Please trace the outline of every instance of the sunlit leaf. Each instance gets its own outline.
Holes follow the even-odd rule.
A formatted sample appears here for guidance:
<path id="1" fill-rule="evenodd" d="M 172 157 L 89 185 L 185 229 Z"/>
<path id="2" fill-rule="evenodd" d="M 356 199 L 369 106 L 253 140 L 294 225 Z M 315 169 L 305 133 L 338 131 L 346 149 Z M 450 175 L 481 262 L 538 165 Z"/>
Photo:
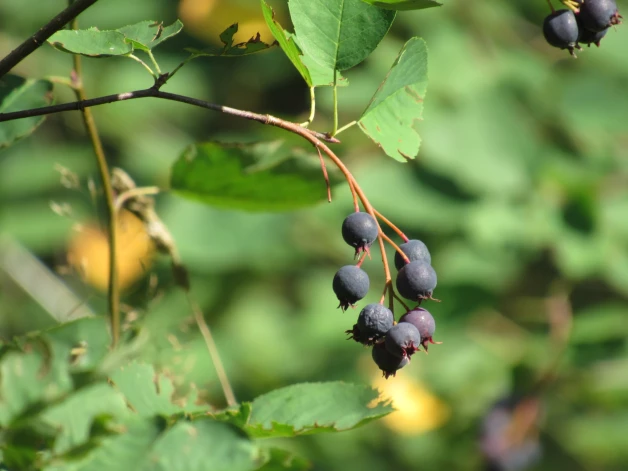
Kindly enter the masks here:
<path id="1" fill-rule="evenodd" d="M 62 30 L 58 31 L 51 36 L 47 41 L 55 48 L 64 52 L 79 54 L 91 57 L 103 57 L 125 55 L 133 52 L 133 45 L 126 41 L 125 35 L 118 31 L 101 31 L 96 28 L 92 28 L 85 30 Z"/>
<path id="2" fill-rule="evenodd" d="M 415 37 L 411 39 L 405 44 L 394 63 L 386 78 L 377 91 L 359 121 L 360 128 L 372 139 L 383 148 L 386 154 L 402 162 L 413 158 L 417 155 L 421 139 L 413 126 L 415 120 L 421 119 L 423 108 L 423 101 L 427 86 L 427 48 L 423 40 Z"/>
<path id="3" fill-rule="evenodd" d="M 52 92 L 53 84 L 46 80 L 27 79 L 10 74 L 0 78 L 0 113 L 5 113 L 41 107 L 52 104 L 53 100 Z M 15 141 L 32 133 L 44 120 L 46 116 L 40 116 L 4 122 L 0 123 L 0 149 L 9 146 Z"/>
<path id="4" fill-rule="evenodd" d="M 259 33 L 245 42 L 238 43 L 234 43 L 233 37 L 238 32 L 238 24 L 234 23 L 225 30 L 219 36 L 223 44 L 222 48 L 214 46 L 205 49 L 185 48 L 196 57 L 209 56 L 220 56 L 227 57 L 248 55 L 263 51 L 273 46 L 275 44 L 268 44 L 261 40 Z"/>
<path id="5" fill-rule="evenodd" d="M 357 427 L 393 412 L 393 407 L 379 396 L 379 392 L 368 386 L 336 382 L 323 382 L 297 384 L 272 391 L 257 398 L 251 403 L 242 404 L 239 409 L 222 412 L 215 417 L 220 420 L 242 427 L 250 436 L 258 438 L 281 437 L 348 430 Z"/>
<path id="6" fill-rule="evenodd" d="M 381 9 L 368 4 L 360 0 L 291 0 L 289 3 L 290 13 L 300 45 L 305 53 L 322 66 L 332 70 L 346 70 L 362 62 L 377 46 L 389 30 L 396 15 L 395 11 Z"/>
<path id="7" fill-rule="evenodd" d="M 183 28 L 183 23 L 179 20 L 168 26 L 163 27 L 163 23 L 148 20 L 116 29 L 125 36 L 126 40 L 133 45 L 134 48 L 146 51 L 152 49 L 166 40 L 178 34 Z"/>

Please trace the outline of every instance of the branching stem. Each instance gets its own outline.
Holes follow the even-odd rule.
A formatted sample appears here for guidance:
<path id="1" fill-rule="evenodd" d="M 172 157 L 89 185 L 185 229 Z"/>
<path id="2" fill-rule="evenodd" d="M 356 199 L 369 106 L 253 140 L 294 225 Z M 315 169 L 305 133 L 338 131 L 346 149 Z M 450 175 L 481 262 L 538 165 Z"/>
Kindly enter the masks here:
<path id="1" fill-rule="evenodd" d="M 119 285 L 118 287 L 116 258 L 117 254 L 117 215 L 109 169 L 100 137 L 90 108 L 82 108 L 80 111 L 95 154 L 105 200 L 107 229 L 109 245 L 109 260 L 108 265 L 109 269 L 108 292 L 108 310 L 111 322 L 112 340 L 112 347 L 115 348 L 120 337 Z M 78 100 L 83 101 L 87 100 L 82 80 L 82 65 L 80 55 L 74 53 L 73 58 L 74 69 L 71 75 L 74 92 Z M 77 23 L 74 19 L 72 29 L 77 29 Z"/>
<path id="2" fill-rule="evenodd" d="M 396 233 L 399 235 L 404 242 L 408 242 L 409 240 L 407 236 L 395 225 L 380 213 L 379 211 L 375 210 L 375 213 L 377 217 L 378 218 L 387 225 Z"/>

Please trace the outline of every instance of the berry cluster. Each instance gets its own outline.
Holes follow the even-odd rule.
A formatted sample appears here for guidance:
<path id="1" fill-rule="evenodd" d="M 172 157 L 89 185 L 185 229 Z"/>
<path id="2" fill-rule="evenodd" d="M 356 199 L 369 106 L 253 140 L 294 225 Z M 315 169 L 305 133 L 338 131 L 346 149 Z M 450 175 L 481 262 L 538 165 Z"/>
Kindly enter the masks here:
<path id="1" fill-rule="evenodd" d="M 622 17 L 619 13 L 615 0 L 560 0 L 571 8 L 567 9 L 554 10 L 550 3 L 553 12 L 545 18 L 543 25 L 543 33 L 546 40 L 550 45 L 562 49 L 567 49 L 572 56 L 576 57 L 575 50 L 582 49 L 581 44 L 600 46 L 600 42 L 611 26 L 620 24 Z"/>
<path id="2" fill-rule="evenodd" d="M 431 265 L 431 256 L 425 244 L 419 240 L 409 240 L 399 232 L 406 242 L 396 247 L 395 266 L 399 270 L 396 281 L 397 290 L 401 296 L 418 304 L 412 309 L 402 303 L 407 312 L 395 323 L 393 298 L 398 298 L 388 281 L 380 302 L 368 304 L 360 312 L 356 323 L 351 330 L 346 331 L 356 342 L 372 347 L 372 358 L 387 378 L 409 363 L 411 357 L 422 345 L 427 353 L 429 343 L 435 343 L 432 337 L 435 330 L 435 322 L 433 316 L 426 310 L 418 306 L 424 299 L 434 299 L 432 295 L 437 283 L 436 273 Z M 332 285 L 343 311 L 365 297 L 370 287 L 369 277 L 361 266 L 367 255 L 370 255 L 370 247 L 380 234 L 379 224 L 371 214 L 357 211 L 345 218 L 342 227 L 342 236 L 346 243 L 355 249 L 355 257 L 359 258 L 357 265 L 347 265 L 340 268 L 334 277 Z M 383 305 L 386 292 L 390 293 L 390 309 Z"/>

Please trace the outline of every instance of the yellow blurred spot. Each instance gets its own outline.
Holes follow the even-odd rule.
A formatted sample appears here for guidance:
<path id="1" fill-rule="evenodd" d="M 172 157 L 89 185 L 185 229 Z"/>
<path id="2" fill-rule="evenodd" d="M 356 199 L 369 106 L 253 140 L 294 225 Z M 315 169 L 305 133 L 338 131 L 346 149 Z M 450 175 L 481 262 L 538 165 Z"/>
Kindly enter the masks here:
<path id="1" fill-rule="evenodd" d="M 222 45 L 219 36 L 224 30 L 234 23 L 238 23 L 239 27 L 238 31 L 234 36 L 234 43 L 245 42 L 260 33 L 262 41 L 269 43 L 275 41 L 263 18 L 259 2 L 252 2 L 248 0 L 180 0 L 179 15 L 187 30 L 196 36 L 215 44 Z"/>
<path id="2" fill-rule="evenodd" d="M 119 287 L 123 289 L 129 286 L 146 273 L 152 262 L 154 251 L 153 245 L 146 233 L 143 223 L 136 217 L 127 211 L 122 211 L 119 216 L 116 227 L 117 231 L 117 261 Z M 98 227 L 93 225 L 84 225 L 70 241 L 68 249 L 68 263 L 81 274 L 85 282 L 103 291 L 107 290 L 109 273 L 109 246 L 106 233 Z"/>
<path id="3" fill-rule="evenodd" d="M 391 377 L 387 380 L 380 376 L 374 381 L 373 386 L 379 389 L 384 397 L 388 397 L 392 400 L 392 404 L 396 411 L 384 417 L 383 421 L 389 428 L 400 434 L 407 435 L 416 435 L 433 430 L 443 425 L 448 419 L 450 415 L 450 410 L 448 406 L 434 395 L 418 381 L 407 376 L 401 369 L 395 377 Z"/>

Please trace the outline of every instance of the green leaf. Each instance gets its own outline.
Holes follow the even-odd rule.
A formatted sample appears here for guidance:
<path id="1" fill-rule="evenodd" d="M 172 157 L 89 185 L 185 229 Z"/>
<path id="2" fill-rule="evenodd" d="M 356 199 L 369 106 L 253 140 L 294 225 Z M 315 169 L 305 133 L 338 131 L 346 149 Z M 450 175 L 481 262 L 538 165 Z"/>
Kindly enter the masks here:
<path id="1" fill-rule="evenodd" d="M 191 422 L 180 421 L 155 442 L 153 450 L 141 471 L 241 471 L 255 469 L 259 451 L 253 442 L 240 430 L 228 424 L 215 421 L 204 417 Z"/>
<path id="2" fill-rule="evenodd" d="M 47 41 L 55 48 L 64 52 L 80 54 L 85 56 L 94 57 L 104 57 L 130 54 L 133 50 L 133 45 L 126 41 L 125 35 L 118 31 L 101 31 L 95 28 L 91 28 L 86 30 L 62 30 L 58 31 L 51 36 Z"/>
<path id="3" fill-rule="evenodd" d="M 211 57 L 217 56 L 230 57 L 248 55 L 263 51 L 273 46 L 275 44 L 268 44 L 262 41 L 259 33 L 245 42 L 234 44 L 233 37 L 238 32 L 238 24 L 236 23 L 230 26 L 224 31 L 219 36 L 224 45 L 222 48 L 212 47 L 201 50 L 193 48 L 186 48 L 186 51 L 191 52 L 194 57 L 210 56 Z"/>
<path id="4" fill-rule="evenodd" d="M 334 86 L 334 70 L 326 67 L 319 64 L 310 57 L 305 54 L 299 57 L 310 73 L 312 83 L 314 87 L 327 86 Z M 336 85 L 340 87 L 349 85 L 348 79 L 341 75 L 340 71 L 336 71 Z M 288 32 L 286 32 L 287 37 L 292 39 L 300 49 L 299 41 L 297 36 Z"/>
<path id="5" fill-rule="evenodd" d="M 98 446 L 78 460 L 71 460 L 48 467 L 45 471 L 116 471 L 133 469 L 139 471 L 243 471 L 254 470 L 258 465 L 259 451 L 256 445 L 241 431 L 229 424 L 217 422 L 207 418 L 198 419 L 192 422 L 181 420 L 169 429 L 165 428 L 166 422 L 158 417 L 129 421 L 125 426 L 120 427 L 121 433 L 102 438 Z"/>
<path id="6" fill-rule="evenodd" d="M 223 144 L 212 142 L 190 146 L 172 167 L 171 186 L 180 195 L 222 208 L 255 211 L 279 211 L 290 210 L 315 204 L 326 198 L 325 184 L 320 169 L 318 157 L 313 154 L 311 159 L 293 157 L 293 150 L 280 140 L 246 145 Z M 330 178 L 333 184 L 337 179 L 330 173 Z"/>
<path id="7" fill-rule="evenodd" d="M 256 471 L 304 471 L 311 468 L 311 464 L 303 458 L 281 449 L 277 448 L 271 448 L 267 450 L 264 450 L 266 462 Z"/>
<path id="8" fill-rule="evenodd" d="M 343 431 L 358 427 L 392 412 L 393 408 L 379 396 L 379 392 L 368 386 L 335 382 L 297 384 L 276 390 L 259 397 L 249 404 L 242 404 L 239 410 L 226 411 L 216 415 L 217 420 L 225 421 L 241 427 L 251 436 L 255 438 L 288 437 L 306 434 Z"/>
<path id="9" fill-rule="evenodd" d="M 359 121 L 360 128 L 374 141 L 383 148 L 386 154 L 402 162 L 413 158 L 417 155 L 421 140 L 418 134 L 413 127 L 414 121 L 421 118 L 423 107 L 423 101 L 427 86 L 427 48 L 425 42 L 421 39 L 416 37 L 409 40 L 403 47 L 384 81 L 380 86 Z"/>
<path id="10" fill-rule="evenodd" d="M 4 113 L 42 107 L 52 104 L 53 100 L 52 92 L 53 84 L 46 80 L 25 79 L 18 76 L 9 74 L 0 79 L 0 113 Z M 10 146 L 15 141 L 32 133 L 44 120 L 46 116 L 39 116 L 0 123 L 0 149 Z"/>
<path id="11" fill-rule="evenodd" d="M 383 9 L 400 10 L 416 10 L 442 6 L 442 4 L 433 0 L 361 0 L 365 2 Z"/>
<path id="12" fill-rule="evenodd" d="M 116 30 L 124 35 L 128 43 L 132 44 L 134 48 L 146 51 L 151 50 L 166 40 L 178 34 L 183 28 L 183 23 L 179 20 L 168 26 L 164 27 L 162 22 L 148 20 L 120 28 Z"/>
<path id="13" fill-rule="evenodd" d="M 183 412 L 207 410 L 206 406 L 194 406 L 195 397 L 190 397 L 183 401 L 188 407 L 173 403 L 173 398 L 175 391 L 172 381 L 163 375 L 157 375 L 152 365 L 133 362 L 123 367 L 111 374 L 110 379 L 118 390 L 123 393 L 128 403 L 137 414 L 143 417 L 151 417 L 157 415 L 167 416 Z"/>
<path id="14" fill-rule="evenodd" d="M 312 79 L 308 70 L 302 61 L 302 54 L 299 48 L 294 41 L 294 38 L 290 38 L 288 34 L 274 18 L 274 11 L 264 0 L 260 0 L 264 18 L 273 36 L 276 40 L 283 51 L 306 82 L 311 88 L 313 85 Z"/>
<path id="15" fill-rule="evenodd" d="M 358 0 L 290 0 L 289 7 L 296 34 L 303 51 L 319 64 L 331 70 L 346 70 L 360 63 L 374 50 L 389 30 L 396 15 L 395 11 L 381 9 Z"/>
<path id="16" fill-rule="evenodd" d="M 50 346 L 45 342 L 34 340 L 27 345 L 30 351 L 26 353 L 18 352 L 7 352 L 0 361 L 0 426 L 6 426 L 21 415 L 35 412 L 45 404 L 58 399 L 73 389 L 73 382 L 68 372 L 66 358 L 52 357 Z"/>
<path id="17" fill-rule="evenodd" d="M 122 422 L 130 413 L 123 396 L 104 382 L 92 384 L 76 392 L 63 402 L 47 409 L 41 414 L 41 418 L 49 425 L 57 428 L 59 432 L 54 447 L 54 452 L 58 454 L 66 452 L 73 448 L 81 446 L 88 442 L 92 425 L 98 417 L 110 417 Z"/>

